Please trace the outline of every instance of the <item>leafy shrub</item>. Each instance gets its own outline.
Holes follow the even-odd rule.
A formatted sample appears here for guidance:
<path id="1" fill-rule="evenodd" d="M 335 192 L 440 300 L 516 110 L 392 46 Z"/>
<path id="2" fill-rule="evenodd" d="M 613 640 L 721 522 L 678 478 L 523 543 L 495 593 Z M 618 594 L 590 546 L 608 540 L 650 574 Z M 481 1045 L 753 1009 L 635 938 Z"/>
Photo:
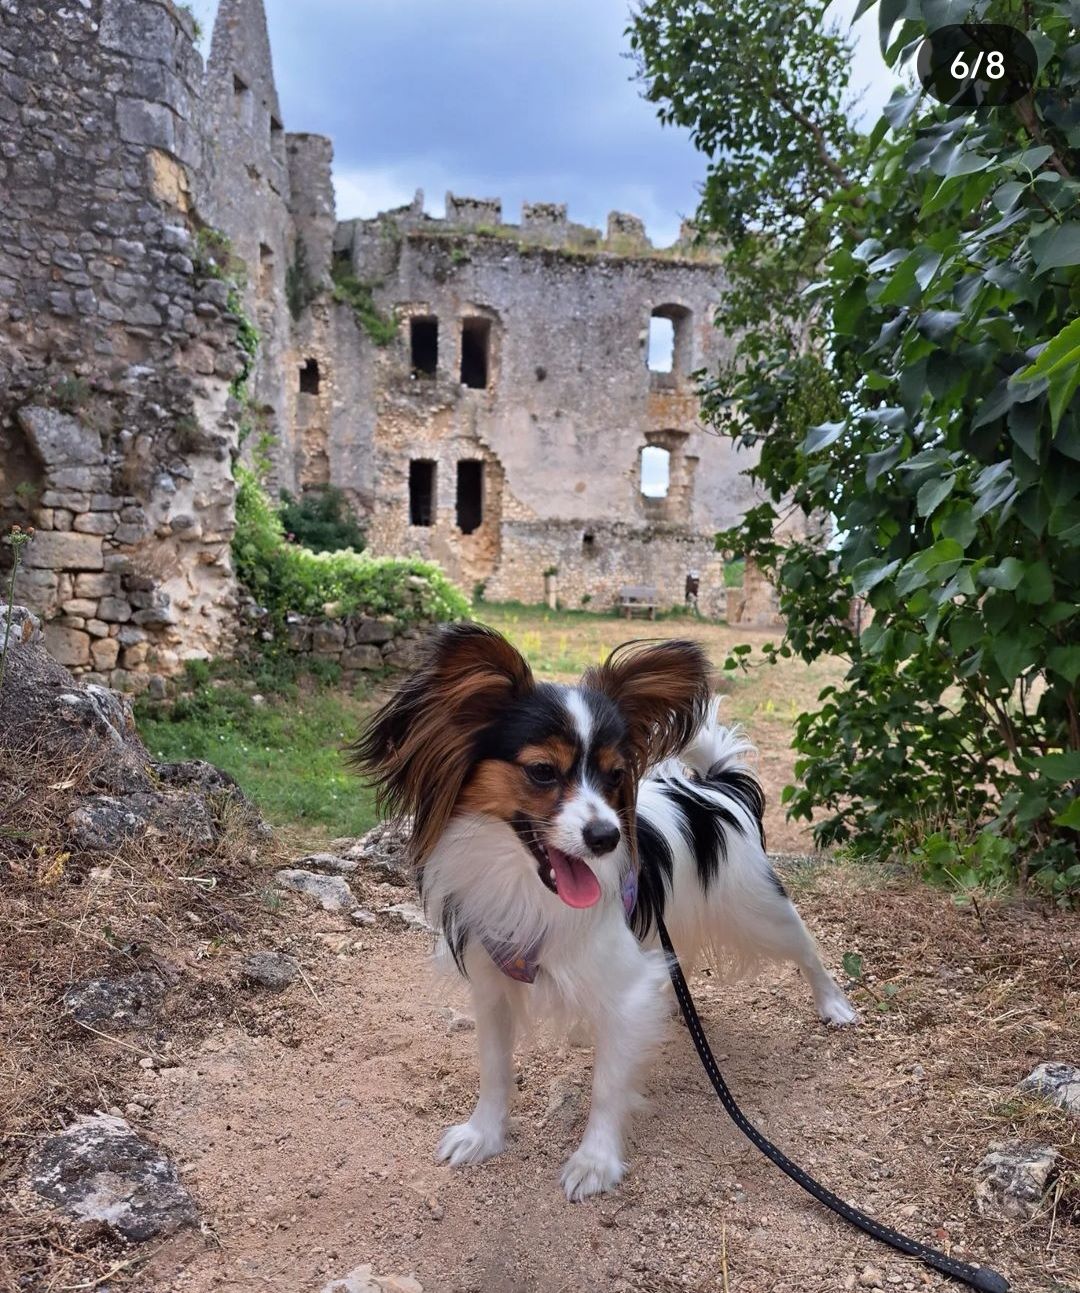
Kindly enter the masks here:
<path id="1" fill-rule="evenodd" d="M 282 518 L 252 472 L 239 464 L 236 469 L 238 489 L 236 504 L 237 527 L 233 541 L 234 560 L 239 579 L 280 625 L 289 612 L 318 617 L 329 603 L 339 616 L 358 612 L 395 617 L 401 623 L 460 619 L 468 615 L 468 602 L 436 565 L 417 559 L 375 558 L 348 550 L 318 553 L 285 541 Z"/>
<path id="2" fill-rule="evenodd" d="M 307 489 L 296 500 L 286 491 L 282 490 L 280 514 L 283 527 L 290 542 L 298 543 L 316 552 L 349 549 L 359 552 L 365 547 L 364 535 L 350 509 L 344 493 L 335 486 Z"/>
<path id="3" fill-rule="evenodd" d="M 335 260 L 332 267 L 333 291 L 334 300 L 351 308 L 358 323 L 377 346 L 387 346 L 398 336 L 399 320 L 396 314 L 386 314 L 377 305 L 374 299 L 372 285 L 357 279 L 349 262 L 345 260 Z"/>
<path id="4" fill-rule="evenodd" d="M 823 690 L 820 708 L 798 720 L 795 742 L 802 785 L 785 792 L 795 817 L 826 809 L 814 832 L 823 843 L 848 838 L 904 848 L 911 826 L 926 817 L 952 824 L 921 858 L 930 870 L 998 879 L 1003 870 L 1060 895 L 1080 891 L 1076 849 L 1080 820 L 1080 398 L 1080 138 L 1074 125 L 1080 54 L 1069 4 L 1032 0 L 1024 20 L 1041 57 L 1037 89 L 1015 106 L 976 114 L 934 103 L 920 91 L 898 90 L 869 137 L 855 135 L 842 101 L 850 79 L 851 44 L 826 24 L 824 0 L 780 0 L 769 9 L 741 0 L 714 14 L 684 0 L 648 0 L 632 28 L 644 75 L 666 118 L 690 127 L 711 158 L 699 224 L 728 243 L 729 292 L 717 321 L 740 337 L 734 362 L 705 381 L 703 418 L 761 456 L 752 473 L 770 499 L 717 542 L 752 556 L 775 577 L 788 629 L 784 643 L 765 657 L 843 655 L 851 661 L 844 685 Z M 879 6 L 882 49 L 893 68 L 907 67 L 926 32 L 942 22 L 937 0 L 861 1 L 859 13 Z M 807 538 L 784 543 L 775 530 L 791 503 L 809 519 L 832 517 L 837 545 L 811 524 Z M 977 11 L 987 21 L 1016 20 L 1011 6 L 991 2 Z M 856 597 L 868 601 L 873 621 L 857 633 L 851 612 Z M 769 47 L 784 47 L 790 57 L 769 62 Z M 710 60 L 698 55 L 710 36 Z"/>

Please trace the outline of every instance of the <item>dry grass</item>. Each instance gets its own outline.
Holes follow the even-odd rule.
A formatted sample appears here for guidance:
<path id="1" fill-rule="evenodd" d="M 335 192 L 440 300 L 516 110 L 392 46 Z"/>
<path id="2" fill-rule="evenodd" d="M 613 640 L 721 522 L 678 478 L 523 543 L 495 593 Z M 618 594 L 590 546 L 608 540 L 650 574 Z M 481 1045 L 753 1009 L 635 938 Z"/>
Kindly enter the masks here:
<path id="1" fill-rule="evenodd" d="M 1064 1290 L 1080 1286 L 1080 1121 L 1047 1102 L 1016 1093 L 1017 1083 L 1042 1061 L 1076 1062 L 1080 1052 L 1080 922 L 1044 903 L 982 897 L 971 901 L 953 900 L 896 868 L 834 865 L 800 871 L 790 883 L 798 902 L 824 925 L 845 926 L 851 950 L 863 958 L 864 981 L 852 991 L 859 1008 L 872 1019 L 876 1042 L 895 1051 L 897 1079 L 885 1089 L 877 1079 L 865 1089 L 865 1101 L 900 1137 L 911 1122 L 930 1121 L 937 1163 L 953 1164 L 952 1179 L 958 1198 L 969 1196 L 971 1164 L 980 1160 L 991 1143 L 1012 1140 L 1053 1145 L 1062 1155 L 1058 1178 L 1038 1215 L 1030 1222 L 1005 1225 L 1013 1269 L 1030 1268 L 1037 1250 L 1039 1270 Z M 910 1076 L 910 1057 L 915 1046 L 924 1072 L 916 1083 Z M 929 1183 L 912 1176 L 905 1164 L 905 1177 L 917 1192 L 932 1193 Z"/>
<path id="2" fill-rule="evenodd" d="M 127 1256 L 102 1235 L 62 1233 L 49 1221 L 20 1213 L 12 1192 L 26 1155 L 43 1136 L 90 1110 L 121 1106 L 143 1074 L 141 1058 L 163 1067 L 191 1036 L 236 1011 L 229 957 L 263 932 L 272 916 L 264 901 L 265 867 L 275 861 L 274 846 L 255 837 L 250 815 L 227 797 L 215 802 L 219 838 L 210 848 L 187 847 L 149 836 L 125 846 L 122 855 L 69 853 L 64 824 L 80 793 L 93 783 L 93 767 L 58 766 L 27 750 L 19 757 L 0 755 L 0 1034 L 0 1289 L 59 1289 L 102 1276 Z M 70 984 L 93 977 L 126 975 L 150 970 L 170 987 L 158 1020 L 147 1030 L 121 1029 L 110 1023 L 82 1025 L 63 1011 L 61 998 Z"/>

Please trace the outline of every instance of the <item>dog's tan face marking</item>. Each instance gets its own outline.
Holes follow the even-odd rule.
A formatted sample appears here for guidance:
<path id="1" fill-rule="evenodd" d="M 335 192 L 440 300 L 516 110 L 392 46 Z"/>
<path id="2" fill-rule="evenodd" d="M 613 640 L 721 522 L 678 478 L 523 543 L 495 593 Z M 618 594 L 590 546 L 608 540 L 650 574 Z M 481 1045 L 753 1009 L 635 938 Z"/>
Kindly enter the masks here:
<path id="1" fill-rule="evenodd" d="M 481 762 L 475 766 L 458 801 L 458 810 L 465 812 L 485 813 L 510 822 L 514 817 L 524 813 L 533 821 L 546 821 L 556 809 L 563 788 L 558 781 L 547 787 L 538 786 L 530 777 L 524 766 L 491 758 Z M 534 759 L 533 763 L 541 763 L 542 759 Z"/>

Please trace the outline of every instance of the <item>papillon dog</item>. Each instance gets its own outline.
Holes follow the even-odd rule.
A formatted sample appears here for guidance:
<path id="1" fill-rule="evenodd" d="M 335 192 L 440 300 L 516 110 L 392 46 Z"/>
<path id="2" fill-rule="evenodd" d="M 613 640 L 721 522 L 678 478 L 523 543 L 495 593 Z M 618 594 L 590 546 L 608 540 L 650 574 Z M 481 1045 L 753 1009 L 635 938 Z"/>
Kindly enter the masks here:
<path id="1" fill-rule="evenodd" d="M 537 682 L 521 654 L 493 629 L 465 622 L 433 634 L 424 661 L 379 711 L 354 749 L 355 762 L 378 787 L 382 808 L 413 815 L 411 853 L 425 907 L 443 951 L 472 987 L 479 1055 L 479 1097 L 469 1120 L 445 1131 L 437 1155 L 454 1165 L 483 1162 L 505 1148 L 515 1032 L 527 1018 L 545 1015 L 587 1026 L 595 1048 L 590 1112 L 581 1144 L 565 1163 L 560 1180 L 571 1201 L 612 1189 L 624 1175 L 625 1130 L 643 1072 L 663 1033 L 671 1009 L 665 958 L 657 943 L 656 918 L 662 916 L 687 973 L 703 953 L 745 965 L 762 958 L 792 960 L 806 976 L 822 1019 L 837 1026 L 856 1022 L 856 1014 L 828 970 L 764 851 L 763 792 L 744 760 L 750 748 L 740 735 L 719 725 L 706 654 L 691 641 L 660 641 L 622 646 L 574 686 Z"/>

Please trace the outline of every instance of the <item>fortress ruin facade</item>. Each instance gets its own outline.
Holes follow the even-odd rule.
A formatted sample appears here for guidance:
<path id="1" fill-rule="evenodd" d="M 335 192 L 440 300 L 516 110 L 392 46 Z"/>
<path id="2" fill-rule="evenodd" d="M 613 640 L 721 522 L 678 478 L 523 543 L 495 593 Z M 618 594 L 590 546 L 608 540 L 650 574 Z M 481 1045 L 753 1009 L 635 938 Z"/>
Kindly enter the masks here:
<path id="1" fill-rule="evenodd" d="M 723 608 L 723 563 L 712 538 L 756 501 L 744 473 L 750 459 L 699 425 L 692 373 L 722 360 L 727 341 L 711 324 L 724 279 L 715 260 L 686 233 L 671 249 L 653 249 L 635 217 L 613 212 L 603 232 L 572 223 L 562 205 L 530 203 L 509 223 L 498 200 L 447 196 L 444 219 L 425 215 L 422 200 L 372 219 L 336 220 L 330 140 L 284 130 L 262 0 L 222 0 L 205 66 L 190 13 L 166 0 L 0 0 L 0 523 L 36 526 L 16 594 L 47 619 L 50 649 L 68 666 L 138 688 L 189 658 L 227 651 L 236 624 L 236 590 L 229 547 L 235 526 L 234 458 L 264 452 L 273 489 L 339 486 L 358 515 L 373 554 L 433 558 L 467 591 L 495 600 L 539 601 L 553 589 L 566 607 L 610 608 L 625 585 L 652 585 L 662 607 L 682 604 L 691 574 L 706 614 Z M 658 334 L 666 332 L 668 356 L 656 363 Z M 250 321 L 260 340 L 252 361 Z"/>

